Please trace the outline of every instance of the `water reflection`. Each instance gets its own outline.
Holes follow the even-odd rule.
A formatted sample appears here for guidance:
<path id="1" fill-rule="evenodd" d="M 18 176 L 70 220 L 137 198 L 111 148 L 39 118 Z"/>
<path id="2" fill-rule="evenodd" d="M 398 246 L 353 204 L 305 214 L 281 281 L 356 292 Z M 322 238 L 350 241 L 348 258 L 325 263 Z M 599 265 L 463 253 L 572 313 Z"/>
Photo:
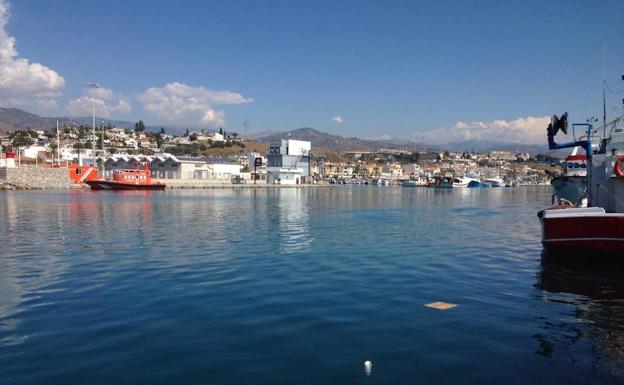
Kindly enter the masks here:
<path id="1" fill-rule="evenodd" d="M 55 287 L 68 267 L 67 261 L 62 259 L 64 241 L 67 237 L 65 232 L 66 212 L 59 204 L 51 204 L 44 207 L 36 208 L 32 205 L 26 205 L 14 194 L 0 194 L 0 215 L 4 220 L 0 222 L 0 243 L 2 247 L 0 254 L 0 345 L 20 344 L 29 336 L 17 332 L 21 319 L 14 316 L 21 311 L 24 304 L 37 304 L 44 295 L 61 289 Z M 27 234 L 27 237 L 18 237 L 14 234 Z"/>
<path id="2" fill-rule="evenodd" d="M 279 200 L 277 206 L 279 227 L 280 249 L 281 253 L 292 253 L 303 252 L 307 250 L 312 246 L 313 238 L 309 230 L 308 195 L 300 189 L 279 189 Z"/>
<path id="3" fill-rule="evenodd" d="M 541 270 L 538 275 L 536 287 L 541 290 L 541 299 L 552 303 L 564 305 L 567 310 L 571 305 L 573 310 L 567 314 L 556 319 L 549 317 L 542 320 L 541 332 L 535 335 L 538 342 L 537 353 L 547 357 L 558 355 L 567 355 L 569 359 L 580 360 L 588 348 L 585 344 L 590 343 L 590 353 L 593 357 L 592 368 L 602 364 L 611 371 L 620 375 L 624 374 L 624 267 L 613 262 L 598 263 L 590 258 L 585 260 L 562 260 L 561 257 L 555 258 L 544 253 L 541 260 Z"/>

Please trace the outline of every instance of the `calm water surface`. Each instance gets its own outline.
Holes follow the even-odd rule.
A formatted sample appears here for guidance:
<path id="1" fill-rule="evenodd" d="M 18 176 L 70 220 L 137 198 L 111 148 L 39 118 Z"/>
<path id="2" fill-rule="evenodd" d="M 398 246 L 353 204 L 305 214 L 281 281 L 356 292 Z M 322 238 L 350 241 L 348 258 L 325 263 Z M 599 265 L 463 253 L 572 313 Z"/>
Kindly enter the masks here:
<path id="1" fill-rule="evenodd" d="M 311 189 L 169 191 L 149 193 L 69 192 L 0 192 L 0 384 L 575 384 L 624 382 L 624 270 L 618 267 L 554 263 L 541 257 L 540 230 L 536 212 L 550 202 L 550 188 L 482 189 L 436 191 L 432 189 L 357 186 Z M 460 305 L 452 310 L 436 311 L 422 305 L 440 300 Z M 372 376 L 364 375 L 363 361 L 373 361 Z"/>

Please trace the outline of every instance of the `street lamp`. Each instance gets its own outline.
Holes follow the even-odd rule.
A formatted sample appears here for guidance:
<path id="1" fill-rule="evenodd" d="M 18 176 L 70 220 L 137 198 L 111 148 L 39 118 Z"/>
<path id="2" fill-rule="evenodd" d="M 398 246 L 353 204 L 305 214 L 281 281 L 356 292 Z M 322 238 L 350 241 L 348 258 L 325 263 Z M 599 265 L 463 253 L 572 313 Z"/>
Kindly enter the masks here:
<path id="1" fill-rule="evenodd" d="M 92 107 L 92 128 L 93 142 L 92 140 L 93 154 L 94 164 L 95 166 L 96 146 L 96 140 L 95 117 L 95 89 L 100 88 L 99 84 L 94 82 L 91 82 L 87 84 L 87 87 L 91 89 Z"/>

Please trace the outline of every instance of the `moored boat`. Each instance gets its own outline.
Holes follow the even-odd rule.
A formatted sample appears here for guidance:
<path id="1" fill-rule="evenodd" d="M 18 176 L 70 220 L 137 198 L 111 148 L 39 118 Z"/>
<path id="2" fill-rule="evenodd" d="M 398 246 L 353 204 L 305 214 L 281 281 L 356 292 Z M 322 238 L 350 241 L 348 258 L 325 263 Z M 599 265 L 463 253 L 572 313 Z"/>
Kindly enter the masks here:
<path id="1" fill-rule="evenodd" d="M 404 187 L 426 187 L 429 183 L 427 179 L 418 177 L 420 178 L 407 180 L 401 183 L 403 184 L 400 184 Z"/>
<path id="2" fill-rule="evenodd" d="M 481 188 L 485 187 L 483 182 L 479 181 L 481 180 L 474 179 L 470 181 L 468 185 L 468 188 Z"/>
<path id="3" fill-rule="evenodd" d="M 465 177 L 457 177 L 453 179 L 452 187 L 457 188 L 465 188 L 469 187 L 470 183 L 474 181 L 475 179 L 468 177 L 463 176 Z"/>
<path id="4" fill-rule="evenodd" d="M 586 167 L 587 156 L 578 154 L 580 147 L 575 147 L 564 163 L 556 164 L 563 167 L 563 172 L 553 177 L 550 182 L 554 190 L 553 203 L 557 203 L 568 202 L 576 206 L 582 206 L 586 191 L 586 178 L 587 174 Z"/>
<path id="5" fill-rule="evenodd" d="M 505 183 L 503 179 L 494 177 L 492 178 L 487 178 L 485 181 L 485 186 L 490 187 L 505 187 Z"/>
<path id="6" fill-rule="evenodd" d="M 96 179 L 86 180 L 83 182 L 90 186 L 92 190 L 164 190 L 167 185 L 157 182 L 153 182 L 151 176 L 151 171 L 148 164 L 144 162 L 136 169 L 121 169 L 113 170 L 112 179 Z"/>
<path id="7" fill-rule="evenodd" d="M 428 185 L 428 187 L 439 188 L 452 188 L 453 186 L 453 179 L 450 177 L 435 177 Z"/>
<path id="8" fill-rule="evenodd" d="M 549 149 L 557 149 L 581 146 L 587 154 L 587 170 L 586 183 L 587 207 L 578 207 L 568 202 L 564 205 L 558 205 L 538 212 L 542 227 L 542 242 L 546 250 L 554 253 L 588 251 L 589 255 L 604 254 L 617 257 L 624 249 L 624 153 L 620 150 L 624 148 L 624 128 L 618 127 L 624 117 L 620 116 L 604 126 L 604 135 L 597 146 L 593 145 L 592 136 L 595 132 L 592 123 L 573 124 L 573 128 L 578 125 L 587 129 L 587 136 L 583 139 L 568 143 L 558 144 L 553 140 L 559 129 L 567 135 L 567 112 L 560 118 L 554 116 L 548 128 Z M 607 136 L 607 127 L 611 128 Z"/>

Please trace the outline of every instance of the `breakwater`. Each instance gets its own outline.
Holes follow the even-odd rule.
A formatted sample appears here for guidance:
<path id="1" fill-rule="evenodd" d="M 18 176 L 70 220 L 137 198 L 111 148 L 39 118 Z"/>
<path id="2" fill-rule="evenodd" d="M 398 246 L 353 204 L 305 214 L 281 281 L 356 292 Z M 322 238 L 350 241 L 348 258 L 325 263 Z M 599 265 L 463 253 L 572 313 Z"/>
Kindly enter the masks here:
<path id="1" fill-rule="evenodd" d="M 318 184 L 281 185 L 277 184 L 268 184 L 263 181 L 256 184 L 252 182 L 242 183 L 241 184 L 233 183 L 228 180 L 195 179 L 160 179 L 159 182 L 165 184 L 167 189 L 203 189 L 226 188 L 288 188 L 311 187 L 329 186 L 326 183 Z"/>
<path id="2" fill-rule="evenodd" d="M 18 168 L 0 168 L 0 189 L 10 190 L 17 189 L 68 189 L 70 186 L 69 182 L 68 169 L 33 167 L 22 167 Z"/>

